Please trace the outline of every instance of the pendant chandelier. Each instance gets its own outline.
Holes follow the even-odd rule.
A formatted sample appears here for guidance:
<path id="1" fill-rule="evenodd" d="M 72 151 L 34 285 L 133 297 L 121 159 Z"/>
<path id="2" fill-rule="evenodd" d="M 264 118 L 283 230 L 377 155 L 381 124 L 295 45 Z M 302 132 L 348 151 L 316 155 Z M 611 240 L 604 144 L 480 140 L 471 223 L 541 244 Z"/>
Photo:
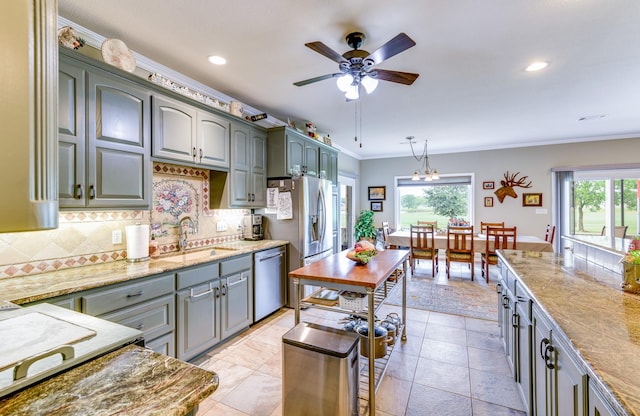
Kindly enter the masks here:
<path id="1" fill-rule="evenodd" d="M 414 173 L 412 177 L 412 181 L 417 181 L 422 180 L 426 182 L 440 179 L 436 168 L 432 169 L 429 163 L 429 158 L 427 148 L 428 141 L 425 139 L 424 149 L 422 153 L 418 156 L 415 152 L 413 146 L 414 140 L 414 136 L 408 136 L 407 139 L 409 142 L 413 156 L 420 164 L 420 166 Z M 422 178 L 421 175 L 425 175 Z"/>

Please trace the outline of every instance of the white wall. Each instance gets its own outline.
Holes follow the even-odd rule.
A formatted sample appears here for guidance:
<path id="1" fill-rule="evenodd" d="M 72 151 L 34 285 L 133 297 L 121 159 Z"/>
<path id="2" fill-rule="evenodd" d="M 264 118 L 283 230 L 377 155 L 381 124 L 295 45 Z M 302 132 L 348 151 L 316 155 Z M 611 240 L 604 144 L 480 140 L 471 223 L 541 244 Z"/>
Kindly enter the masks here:
<path id="1" fill-rule="evenodd" d="M 635 163 L 640 162 L 640 138 L 600 141 L 474 152 L 429 155 L 431 168 L 437 168 L 440 174 L 459 173 L 475 173 L 474 200 L 475 211 L 474 226 L 479 227 L 480 221 L 504 220 L 506 224 L 518 226 L 518 234 L 543 236 L 546 225 L 551 222 L 551 169 L 555 167 L 570 167 Z M 382 213 L 375 213 L 376 223 L 388 221 L 395 226 L 394 177 L 399 176 L 410 176 L 419 165 L 413 157 L 364 160 L 360 161 L 360 205 L 362 209 L 369 208 L 367 191 L 369 186 L 387 186 L 387 191 Z M 482 190 L 482 181 L 494 181 L 497 189 L 506 171 L 517 172 L 528 177 L 532 182 L 532 187 L 527 189 L 515 188 L 518 195 L 517 199 L 508 197 L 500 204 L 492 191 Z M 522 192 L 543 193 L 542 208 L 547 210 L 547 214 L 536 214 L 536 207 L 522 207 Z M 484 208 L 483 203 L 485 196 L 494 196 L 494 208 Z"/>

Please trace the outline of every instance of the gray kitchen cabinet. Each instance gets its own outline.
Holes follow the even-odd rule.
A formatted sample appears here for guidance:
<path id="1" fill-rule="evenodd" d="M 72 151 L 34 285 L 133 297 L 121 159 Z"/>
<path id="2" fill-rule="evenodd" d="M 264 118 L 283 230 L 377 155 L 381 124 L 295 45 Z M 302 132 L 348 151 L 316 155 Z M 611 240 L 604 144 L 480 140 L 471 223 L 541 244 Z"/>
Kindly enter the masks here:
<path id="1" fill-rule="evenodd" d="M 331 181 L 336 186 L 338 182 L 338 151 L 334 149 L 329 149 L 325 147 L 320 147 L 319 150 L 320 159 L 319 172 L 325 172 L 325 178 Z"/>
<path id="2" fill-rule="evenodd" d="M 267 144 L 266 135 L 260 130 L 238 123 L 231 123 L 231 155 L 230 178 L 230 198 L 229 203 L 230 207 L 264 207 L 266 203 L 266 184 Z"/>
<path id="3" fill-rule="evenodd" d="M 584 404 L 586 403 L 585 396 L 586 374 L 582 373 L 579 366 L 569 352 L 569 348 L 565 347 L 559 337 L 555 335 L 545 313 L 534 303 L 532 307 L 532 321 L 533 397 L 532 404 L 533 410 L 532 414 L 539 416 L 558 416 L 571 415 L 580 416 L 585 414 Z"/>
<path id="4" fill-rule="evenodd" d="M 225 339 L 234 334 L 244 329 L 248 328 L 253 321 L 253 303 L 252 278 L 253 272 L 251 254 L 223 261 L 220 263 L 221 285 L 221 331 L 222 339 Z"/>
<path id="5" fill-rule="evenodd" d="M 176 301 L 177 313 L 176 356 L 182 360 L 188 360 L 200 354 L 221 341 L 220 318 L 220 296 L 219 263 L 213 263 L 180 270 L 176 273 Z"/>
<path id="6" fill-rule="evenodd" d="M 153 116 L 153 136 L 152 157 L 166 160 L 192 163 L 199 166 L 215 168 L 229 168 L 229 120 L 172 98 L 154 94 L 152 98 Z"/>
<path id="7" fill-rule="evenodd" d="M 148 208 L 150 204 L 151 181 L 150 140 L 150 118 L 151 112 L 149 91 L 125 79 L 74 60 L 62 52 L 60 56 L 60 68 L 59 105 L 63 110 L 59 117 L 59 189 L 60 207 L 68 208 Z"/>
<path id="8" fill-rule="evenodd" d="M 84 291 L 74 295 L 77 300 L 81 312 L 143 331 L 145 340 L 145 346 L 156 351 L 166 351 L 167 355 L 175 356 L 173 343 L 167 344 L 162 340 L 168 337 L 174 338 L 175 322 L 175 308 L 174 291 L 175 279 L 173 274 L 168 273 L 135 280 Z"/>
<path id="9" fill-rule="evenodd" d="M 321 169 L 325 171 L 326 177 L 337 183 L 337 150 L 288 127 L 276 127 L 268 130 L 268 141 L 269 149 L 267 167 L 267 177 L 271 178 L 280 177 L 290 177 L 292 170 L 296 164 L 303 173 L 309 176 L 319 177 Z"/>
<path id="10" fill-rule="evenodd" d="M 519 388 L 525 408 L 531 410 L 531 398 L 533 393 L 531 367 L 532 350 L 531 343 L 531 333 L 533 326 L 531 320 L 531 310 L 532 302 L 528 293 L 523 289 L 522 285 L 516 282 L 515 309 L 515 313 L 512 324 L 515 332 L 513 339 L 514 347 L 513 362 L 516 382 Z"/>
<path id="11" fill-rule="evenodd" d="M 589 379 L 588 396 L 588 416 L 614 416 L 618 414 L 618 412 L 614 411 L 601 394 L 594 386 L 594 381 Z"/>

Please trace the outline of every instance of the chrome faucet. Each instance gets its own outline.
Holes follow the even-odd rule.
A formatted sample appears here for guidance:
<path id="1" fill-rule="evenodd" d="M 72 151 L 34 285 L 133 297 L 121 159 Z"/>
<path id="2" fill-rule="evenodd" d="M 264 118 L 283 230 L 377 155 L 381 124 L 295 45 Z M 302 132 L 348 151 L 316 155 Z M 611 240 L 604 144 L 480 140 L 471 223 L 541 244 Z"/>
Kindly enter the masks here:
<path id="1" fill-rule="evenodd" d="M 187 244 L 187 239 L 188 231 L 189 230 L 185 231 L 185 223 L 190 228 L 192 233 L 195 233 L 195 225 L 193 221 L 189 216 L 184 216 L 180 221 L 178 227 L 179 227 L 178 234 L 178 245 L 181 252 L 185 251 Z"/>

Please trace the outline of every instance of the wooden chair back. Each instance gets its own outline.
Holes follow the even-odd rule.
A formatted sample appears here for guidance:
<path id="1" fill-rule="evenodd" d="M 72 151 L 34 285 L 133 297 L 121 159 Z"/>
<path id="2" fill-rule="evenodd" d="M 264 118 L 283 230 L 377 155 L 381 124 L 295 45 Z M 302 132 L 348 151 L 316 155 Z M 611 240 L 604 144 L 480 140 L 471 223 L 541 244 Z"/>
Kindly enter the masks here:
<path id="1" fill-rule="evenodd" d="M 614 229 L 615 237 L 624 238 L 626 237 L 626 233 L 628 228 L 628 226 L 615 226 Z M 605 236 L 607 234 L 606 227 L 607 226 L 603 226 L 601 233 L 601 236 Z"/>
<path id="2" fill-rule="evenodd" d="M 418 219 L 417 224 L 418 226 L 431 225 L 435 226 L 434 227 L 434 229 L 437 233 L 438 228 L 437 221 L 419 221 Z"/>
<path id="3" fill-rule="evenodd" d="M 416 260 L 422 259 L 431 260 L 432 266 L 432 276 L 434 276 L 438 266 L 438 250 L 435 246 L 435 228 L 433 224 L 428 225 L 410 225 L 410 264 L 412 273 L 414 272 Z"/>
<path id="4" fill-rule="evenodd" d="M 552 225 L 547 225 L 545 236 L 545 241 L 550 242 L 548 243 L 553 244 L 556 226 Z"/>
<path id="5" fill-rule="evenodd" d="M 485 276 L 487 284 L 489 281 L 489 265 L 496 265 L 499 261 L 495 250 L 502 249 L 516 249 L 517 243 L 517 227 L 488 227 L 486 233 L 485 252 L 481 253 L 481 257 L 482 275 Z"/>
<path id="6" fill-rule="evenodd" d="M 504 227 L 506 223 L 502 222 L 481 222 L 481 228 L 480 233 L 484 235 L 488 234 L 487 233 L 487 227 Z"/>
<path id="7" fill-rule="evenodd" d="M 471 280 L 474 280 L 474 257 L 475 253 L 474 248 L 474 226 L 449 226 L 447 230 L 447 249 L 446 253 L 447 273 L 447 277 L 450 278 L 450 262 L 457 262 L 468 263 L 471 270 Z"/>

